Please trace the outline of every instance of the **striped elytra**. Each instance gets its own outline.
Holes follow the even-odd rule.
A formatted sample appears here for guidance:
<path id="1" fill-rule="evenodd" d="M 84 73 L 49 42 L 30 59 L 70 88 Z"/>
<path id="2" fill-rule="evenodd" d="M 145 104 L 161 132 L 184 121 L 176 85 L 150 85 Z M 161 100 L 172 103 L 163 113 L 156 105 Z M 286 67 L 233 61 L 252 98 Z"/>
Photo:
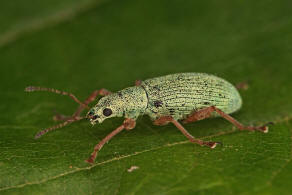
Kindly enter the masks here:
<path id="1" fill-rule="evenodd" d="M 183 119 L 192 113 L 201 109 L 212 106 L 215 106 L 228 114 L 232 113 L 240 109 L 242 102 L 241 98 L 236 88 L 231 84 L 225 80 L 216 76 L 203 73 L 178 73 L 145 80 L 140 82 L 139 85 L 121 90 L 115 93 L 110 94 L 100 99 L 96 105 L 91 111 L 100 117 L 90 121 L 94 124 L 97 122 L 102 123 L 106 118 L 117 117 L 122 117 L 136 119 L 141 115 L 149 115 L 152 120 L 154 120 L 162 116 L 171 116 L 177 120 Z M 103 110 L 108 108 L 112 110 L 113 115 L 107 116 L 103 115 Z M 215 112 L 211 116 L 219 116 Z"/>
<path id="2" fill-rule="evenodd" d="M 148 105 L 145 113 L 154 119 L 160 116 L 170 115 L 177 119 L 182 119 L 191 113 L 206 107 L 215 106 L 228 114 L 232 113 L 240 109 L 242 102 L 240 95 L 235 87 L 224 79 L 211 75 L 203 73 L 179 73 L 150 79 L 143 81 L 141 86 L 143 87 L 148 95 Z"/>

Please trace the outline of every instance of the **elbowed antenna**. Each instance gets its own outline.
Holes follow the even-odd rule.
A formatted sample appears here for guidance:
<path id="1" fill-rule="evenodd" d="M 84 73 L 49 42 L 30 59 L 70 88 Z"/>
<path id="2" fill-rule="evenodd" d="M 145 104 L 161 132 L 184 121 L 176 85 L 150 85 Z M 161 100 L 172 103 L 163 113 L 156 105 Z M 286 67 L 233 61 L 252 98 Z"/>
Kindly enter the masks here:
<path id="1" fill-rule="evenodd" d="M 46 91 L 62 95 L 66 95 L 70 97 L 76 102 L 80 105 L 77 111 L 77 112 L 74 113 L 73 116 L 66 118 L 68 119 L 62 119 L 65 120 L 64 122 L 49 128 L 47 128 L 41 131 L 36 134 L 35 139 L 37 139 L 39 138 L 50 131 L 60 128 L 61 128 L 73 122 L 78 121 L 88 117 L 81 117 L 79 116 L 81 112 L 84 108 L 89 108 L 87 105 L 87 104 L 82 103 L 76 96 L 71 93 L 66 92 L 51 88 L 48 88 L 36 86 L 29 86 L 25 88 L 26 93 L 27 92 L 42 91 Z"/>
<path id="2" fill-rule="evenodd" d="M 64 122 L 49 128 L 43 130 L 39 132 L 35 135 L 35 139 L 37 139 L 41 137 L 43 135 L 49 132 L 50 131 L 60 128 L 61 128 L 73 122 L 81 120 L 86 118 L 88 117 L 73 117 L 68 119 Z"/>
<path id="3" fill-rule="evenodd" d="M 29 86 L 25 88 L 26 93 L 27 92 L 42 91 L 46 91 L 62 95 L 66 95 L 70 97 L 76 102 L 86 108 L 90 108 L 85 104 L 83 103 L 77 98 L 76 97 L 76 96 L 71 93 L 65 92 L 66 91 L 61 91 L 56 89 L 50 88 L 41 87 L 37 86 Z"/>
<path id="4" fill-rule="evenodd" d="M 87 118 L 91 120 L 92 116 L 85 116 L 81 117 L 80 115 L 84 108 L 89 108 L 88 105 L 90 102 L 94 101 L 97 95 L 102 95 L 104 96 L 110 94 L 111 92 L 105 89 L 95 90 L 83 103 L 79 100 L 76 97 L 76 96 L 70 93 L 51 88 L 48 88 L 36 86 L 29 86 L 25 88 L 26 93 L 27 92 L 42 91 L 46 91 L 62 95 L 66 95 L 70 97 L 81 106 L 74 112 L 72 116 L 68 116 L 68 117 L 62 115 L 58 115 L 58 113 L 54 118 L 54 120 L 64 120 L 64 122 L 49 128 L 47 128 L 39 132 L 35 135 L 35 139 L 39 138 L 50 131 L 60 128 L 61 128 L 76 121 L 78 121 Z"/>

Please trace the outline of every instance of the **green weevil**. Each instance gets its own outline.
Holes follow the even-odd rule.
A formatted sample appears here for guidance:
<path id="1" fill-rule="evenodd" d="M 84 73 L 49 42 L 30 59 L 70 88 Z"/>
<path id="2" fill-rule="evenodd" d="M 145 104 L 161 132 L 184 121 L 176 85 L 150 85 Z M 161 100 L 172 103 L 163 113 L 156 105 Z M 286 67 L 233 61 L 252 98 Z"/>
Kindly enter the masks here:
<path id="1" fill-rule="evenodd" d="M 239 110 L 242 105 L 242 99 L 237 89 L 231 84 L 225 80 L 216 76 L 204 73 L 177 73 L 145 80 L 145 81 L 136 80 L 135 86 L 126 88 L 115 93 L 113 93 L 105 89 L 96 90 L 83 102 L 79 101 L 73 94 L 66 92 L 50 88 L 36 87 L 30 86 L 24 90 L 28 92 L 37 91 L 47 91 L 69 96 L 80 105 L 76 112 L 72 116 L 68 117 L 58 114 L 53 118 L 56 120 L 65 120 L 61 124 L 43 130 L 38 133 L 35 138 L 37 138 L 50 131 L 64 126 L 68 124 L 85 118 L 90 119 L 91 124 L 101 123 L 106 119 L 114 117 L 125 117 L 123 124 L 109 134 L 95 146 L 94 151 L 86 162 L 93 163 L 98 153 L 105 143 L 106 143 L 114 136 L 123 130 L 132 130 L 136 125 L 136 119 L 142 115 L 148 115 L 153 121 L 155 125 L 165 125 L 169 123 L 173 123 L 191 142 L 196 143 L 202 146 L 207 146 L 214 149 L 220 142 L 204 141 L 193 137 L 179 122 L 188 123 L 208 118 L 221 116 L 232 123 L 240 130 L 261 131 L 267 134 L 268 128 L 266 125 L 257 127 L 251 126 L 245 126 L 229 115 Z M 90 108 L 86 116 L 80 116 L 83 109 L 88 108 L 88 104 L 96 99 L 98 95 L 103 96 L 94 107 Z"/>

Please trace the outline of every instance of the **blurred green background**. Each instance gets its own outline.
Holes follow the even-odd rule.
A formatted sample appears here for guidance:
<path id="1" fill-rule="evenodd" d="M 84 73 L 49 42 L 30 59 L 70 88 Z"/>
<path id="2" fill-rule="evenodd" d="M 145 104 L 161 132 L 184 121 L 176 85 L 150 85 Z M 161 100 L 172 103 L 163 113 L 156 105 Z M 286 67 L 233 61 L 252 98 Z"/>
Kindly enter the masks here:
<path id="1" fill-rule="evenodd" d="M 15 0 L 0 2 L 0 81 L 1 85 L 0 124 L 0 194 L 281 194 L 291 194 L 292 165 L 291 160 L 292 103 L 292 22 L 291 1 L 249 0 L 198 1 L 184 0 L 135 0 L 120 1 L 116 0 L 69 0 L 57 1 Z M 136 79 L 143 79 L 179 72 L 208 72 L 224 78 L 234 84 L 244 81 L 249 81 L 249 89 L 241 92 L 243 100 L 243 108 L 233 116 L 245 124 L 260 125 L 270 121 L 275 123 L 267 134 L 237 131 L 231 124 L 220 118 L 206 120 L 184 126 L 195 136 L 207 140 L 222 141 L 224 145 L 213 150 L 189 143 L 179 131 L 171 125 L 161 127 L 153 126 L 148 117 L 139 118 L 135 129 L 118 135 L 102 149 L 94 165 L 89 165 L 84 162 L 92 151 L 94 145 L 120 124 L 124 119 L 116 118 L 92 127 L 88 121 L 81 121 L 51 133 L 38 140 L 33 139 L 35 134 L 43 128 L 58 124 L 52 120 L 54 108 L 61 113 L 69 115 L 79 106 L 69 98 L 43 92 L 35 93 L 24 93 L 24 87 L 31 85 L 51 87 L 71 92 L 81 99 L 85 99 L 95 89 L 105 88 L 114 91 L 133 85 Z M 132 172 L 126 171 L 132 166 L 139 166 Z"/>

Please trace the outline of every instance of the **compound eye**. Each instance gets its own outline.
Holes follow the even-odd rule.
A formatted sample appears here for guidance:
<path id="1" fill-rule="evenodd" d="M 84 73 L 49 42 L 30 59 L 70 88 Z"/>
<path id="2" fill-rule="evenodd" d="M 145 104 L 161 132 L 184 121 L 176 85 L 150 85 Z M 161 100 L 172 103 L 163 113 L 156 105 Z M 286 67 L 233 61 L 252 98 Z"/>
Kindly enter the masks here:
<path id="1" fill-rule="evenodd" d="M 106 116 L 110 116 L 112 114 L 112 110 L 108 108 L 105 108 L 103 111 L 103 115 Z"/>

